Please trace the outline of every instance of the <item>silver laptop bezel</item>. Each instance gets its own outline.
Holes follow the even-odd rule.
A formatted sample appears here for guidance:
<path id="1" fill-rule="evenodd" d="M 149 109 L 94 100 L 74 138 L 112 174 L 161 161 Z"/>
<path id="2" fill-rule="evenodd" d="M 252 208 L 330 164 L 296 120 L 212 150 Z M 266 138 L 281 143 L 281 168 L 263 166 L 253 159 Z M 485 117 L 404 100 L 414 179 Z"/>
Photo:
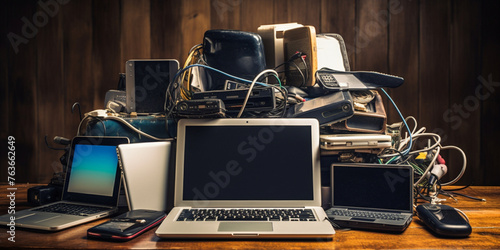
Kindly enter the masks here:
<path id="1" fill-rule="evenodd" d="M 321 188 L 320 171 L 319 124 L 316 119 L 264 118 L 239 119 L 233 118 L 221 118 L 219 119 L 183 119 L 179 121 L 177 133 L 178 134 L 176 156 L 175 191 L 174 206 L 191 207 L 232 207 L 236 208 L 243 207 L 253 208 L 272 207 L 308 207 L 321 206 Z M 227 200 L 219 201 L 215 200 L 205 201 L 201 201 L 183 200 L 184 153 L 185 143 L 184 137 L 187 126 L 242 126 L 240 125 L 260 126 L 264 125 L 281 126 L 301 126 L 305 125 L 311 127 L 312 148 L 312 161 L 311 165 L 313 169 L 313 200 L 295 200 L 291 201 L 269 200 L 250 200 L 246 201 L 236 200 Z"/>

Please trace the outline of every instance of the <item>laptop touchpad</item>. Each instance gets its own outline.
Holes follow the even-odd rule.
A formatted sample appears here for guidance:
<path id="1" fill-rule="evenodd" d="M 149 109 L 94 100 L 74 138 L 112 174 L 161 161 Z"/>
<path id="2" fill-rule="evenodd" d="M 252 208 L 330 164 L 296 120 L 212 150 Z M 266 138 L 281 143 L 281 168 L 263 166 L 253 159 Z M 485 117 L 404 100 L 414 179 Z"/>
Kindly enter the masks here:
<path id="1" fill-rule="evenodd" d="M 273 231 L 272 222 L 220 222 L 219 226 L 218 231 L 225 232 L 243 232 L 268 231 Z"/>

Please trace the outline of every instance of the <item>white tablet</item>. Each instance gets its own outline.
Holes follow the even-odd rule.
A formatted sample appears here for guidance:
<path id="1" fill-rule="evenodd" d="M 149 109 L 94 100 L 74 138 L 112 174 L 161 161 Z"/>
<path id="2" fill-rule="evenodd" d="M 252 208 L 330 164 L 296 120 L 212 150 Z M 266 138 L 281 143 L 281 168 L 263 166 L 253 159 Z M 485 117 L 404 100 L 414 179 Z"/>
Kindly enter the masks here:
<path id="1" fill-rule="evenodd" d="M 167 211 L 168 185 L 168 170 L 170 166 L 171 142 L 147 142 L 143 143 L 136 143 L 118 146 L 120 160 L 123 173 L 127 200 L 128 205 L 130 210 L 141 209 L 147 209 L 161 211 Z"/>

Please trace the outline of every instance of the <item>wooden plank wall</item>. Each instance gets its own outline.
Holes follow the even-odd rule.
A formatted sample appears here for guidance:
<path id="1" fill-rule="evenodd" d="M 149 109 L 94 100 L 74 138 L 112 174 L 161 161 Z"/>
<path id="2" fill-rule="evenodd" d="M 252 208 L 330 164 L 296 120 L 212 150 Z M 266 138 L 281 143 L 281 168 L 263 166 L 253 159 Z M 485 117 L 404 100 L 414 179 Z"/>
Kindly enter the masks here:
<path id="1" fill-rule="evenodd" d="M 499 91 L 500 22 L 496 15 L 500 10 L 500 2 L 492 0 L 477 1 L 385 0 L 315 0 L 309 1 L 295 0 L 101 0 L 18 0 L 5 3 L 9 7 L 1 9 L 2 43 L 0 49 L 1 109 L 1 155 L 6 155 L 7 136 L 11 135 L 16 138 L 17 181 L 47 183 L 54 171 L 61 167 L 57 161 L 62 152 L 48 149 L 44 142 L 44 135 L 74 137 L 79 121 L 79 115 L 71 112 L 72 103 L 79 102 L 83 112 L 103 107 L 105 91 L 116 88 L 119 73 L 124 71 L 125 60 L 136 58 L 173 58 L 183 63 L 191 46 L 202 43 L 203 33 L 209 29 L 234 29 L 255 32 L 260 24 L 295 22 L 315 26 L 318 33 L 338 33 L 343 36 L 347 45 L 350 63 L 353 70 L 373 70 L 402 76 L 407 80 L 403 86 L 388 91 L 405 116 L 413 115 L 418 121 L 418 125 L 427 127 L 427 131 L 439 133 L 443 138 L 442 145 L 457 145 L 467 153 L 469 167 L 459 184 L 490 185 L 500 184 L 500 170 L 496 156 L 500 134 L 497 124 L 500 104 Z M 462 163 L 460 155 L 455 151 L 444 152 L 448 159 L 449 169 L 448 180 L 457 175 Z M 401 119 L 386 99 L 388 122 L 397 122 Z M 1 160 L 0 182 L 7 181 L 6 160 Z M 14 43 L 8 39 L 10 33 L 18 36 Z"/>

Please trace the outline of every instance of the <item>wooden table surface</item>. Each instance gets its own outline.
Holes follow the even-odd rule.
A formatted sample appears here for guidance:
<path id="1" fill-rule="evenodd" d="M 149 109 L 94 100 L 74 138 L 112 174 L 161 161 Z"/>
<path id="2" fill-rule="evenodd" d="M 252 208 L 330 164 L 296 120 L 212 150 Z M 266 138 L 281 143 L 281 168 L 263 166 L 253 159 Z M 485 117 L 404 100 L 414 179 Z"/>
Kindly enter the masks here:
<path id="1" fill-rule="evenodd" d="M 0 248 L 34 248 L 113 249 L 137 248 L 148 249 L 170 249 L 175 248 L 208 249 L 224 248 L 247 249 L 271 248 L 288 249 L 320 249 L 349 248 L 420 249 L 500 249 L 500 187 L 492 187 L 474 186 L 458 192 L 486 199 L 485 202 L 477 201 L 462 197 L 457 197 L 458 202 L 450 199 L 443 203 L 462 210 L 469 217 L 472 228 L 472 233 L 468 238 L 453 239 L 437 237 L 427 230 L 423 223 L 415 216 L 413 221 L 405 232 L 398 234 L 353 230 L 338 230 L 331 241 L 305 240 L 233 240 L 229 241 L 221 240 L 162 240 L 155 236 L 155 228 L 134 239 L 127 242 L 110 242 L 91 240 L 87 239 L 86 234 L 87 229 L 109 219 L 103 219 L 57 232 L 45 232 L 33 231 L 17 228 L 15 232 L 15 242 L 8 241 L 7 227 L 0 227 Z M 16 211 L 29 207 L 26 198 L 26 189 L 34 185 L 16 185 Z M 0 214 L 6 214 L 8 210 L 7 185 L 0 185 Z"/>

